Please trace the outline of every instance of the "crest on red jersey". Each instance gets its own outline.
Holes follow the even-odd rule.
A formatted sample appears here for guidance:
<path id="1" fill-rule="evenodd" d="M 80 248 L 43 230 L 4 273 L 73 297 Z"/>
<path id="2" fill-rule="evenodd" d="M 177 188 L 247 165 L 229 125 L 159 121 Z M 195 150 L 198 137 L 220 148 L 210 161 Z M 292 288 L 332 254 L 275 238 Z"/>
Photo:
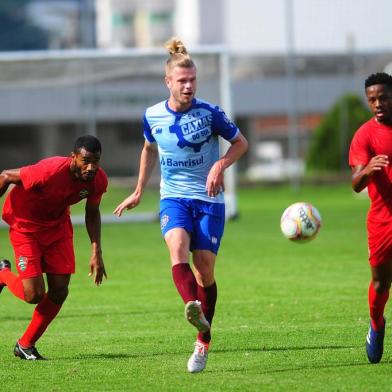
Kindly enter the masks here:
<path id="1" fill-rule="evenodd" d="M 28 259 L 27 257 L 23 256 L 19 256 L 18 261 L 18 266 L 21 271 L 25 271 L 27 269 Z"/>
<path id="2" fill-rule="evenodd" d="M 79 194 L 79 195 L 82 199 L 87 197 L 89 194 L 89 193 L 88 189 L 84 189 L 80 191 Z"/>

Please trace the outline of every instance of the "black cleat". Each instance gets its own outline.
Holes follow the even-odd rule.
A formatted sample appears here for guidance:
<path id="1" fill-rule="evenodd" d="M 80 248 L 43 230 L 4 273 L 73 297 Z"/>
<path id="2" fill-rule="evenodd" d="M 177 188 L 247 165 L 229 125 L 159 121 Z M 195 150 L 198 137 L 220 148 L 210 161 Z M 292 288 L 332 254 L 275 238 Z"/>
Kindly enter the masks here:
<path id="1" fill-rule="evenodd" d="M 17 342 L 14 349 L 14 354 L 15 356 L 25 360 L 46 360 L 46 358 L 42 357 L 34 346 L 27 348 L 22 348 L 18 342 Z"/>
<path id="2" fill-rule="evenodd" d="M 11 269 L 11 265 L 10 261 L 9 261 L 5 259 L 1 259 L 0 262 L 0 271 L 1 271 L 6 268 L 10 270 Z M 6 285 L 4 284 L 0 284 L 0 293 Z"/>

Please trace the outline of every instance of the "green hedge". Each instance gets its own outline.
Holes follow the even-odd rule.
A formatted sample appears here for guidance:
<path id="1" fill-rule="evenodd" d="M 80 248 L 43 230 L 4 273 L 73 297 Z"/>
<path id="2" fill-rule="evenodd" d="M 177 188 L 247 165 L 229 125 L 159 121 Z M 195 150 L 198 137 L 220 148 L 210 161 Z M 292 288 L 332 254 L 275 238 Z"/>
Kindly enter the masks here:
<path id="1" fill-rule="evenodd" d="M 311 141 L 306 160 L 307 172 L 314 172 L 320 171 L 324 172 L 345 170 L 348 169 L 347 157 L 351 139 L 358 128 L 371 117 L 371 113 L 358 95 L 347 94 L 340 98 L 326 115 L 314 132 Z"/>

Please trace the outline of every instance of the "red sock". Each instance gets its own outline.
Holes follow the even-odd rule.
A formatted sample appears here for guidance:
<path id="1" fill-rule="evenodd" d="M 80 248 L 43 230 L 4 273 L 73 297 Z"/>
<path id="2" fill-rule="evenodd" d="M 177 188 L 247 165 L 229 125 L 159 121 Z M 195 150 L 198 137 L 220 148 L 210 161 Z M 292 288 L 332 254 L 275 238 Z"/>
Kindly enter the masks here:
<path id="1" fill-rule="evenodd" d="M 217 300 L 217 286 L 215 281 L 211 286 L 207 287 L 197 286 L 197 296 L 199 301 L 201 301 L 202 309 L 205 316 L 211 326 L 215 311 L 215 307 Z M 211 334 L 209 330 L 208 332 L 204 333 L 199 332 L 198 336 L 198 340 L 204 343 L 209 343 L 211 340 Z"/>
<path id="2" fill-rule="evenodd" d="M 43 334 L 50 323 L 53 320 L 60 310 L 62 305 L 56 304 L 50 300 L 50 299 L 46 293 L 44 297 L 41 301 L 36 307 L 33 313 L 32 319 L 27 329 L 21 339 L 19 339 L 19 343 L 22 347 L 27 348 L 35 345 L 36 342 L 41 336 Z"/>
<path id="3" fill-rule="evenodd" d="M 389 297 L 389 290 L 385 291 L 386 292 L 378 293 L 374 288 L 372 280 L 369 286 L 368 294 L 368 298 L 370 313 L 371 322 L 372 328 L 378 331 L 384 327 L 384 319 L 383 317 L 385 305 Z"/>
<path id="4" fill-rule="evenodd" d="M 197 340 L 199 340 L 197 341 L 204 345 L 205 348 L 208 352 L 210 344 L 211 343 L 207 343 L 203 341 L 198 338 Z"/>
<path id="5" fill-rule="evenodd" d="M 23 300 L 25 300 L 23 283 L 22 284 L 22 279 L 17 275 L 11 272 L 8 268 L 4 268 L 0 273 L 0 283 L 4 284 L 8 287 L 9 291 L 17 297 Z"/>
<path id="6" fill-rule="evenodd" d="M 185 303 L 196 300 L 197 296 L 197 283 L 195 277 L 191 268 L 188 263 L 182 263 L 172 266 L 172 274 L 175 285 L 180 295 Z"/>

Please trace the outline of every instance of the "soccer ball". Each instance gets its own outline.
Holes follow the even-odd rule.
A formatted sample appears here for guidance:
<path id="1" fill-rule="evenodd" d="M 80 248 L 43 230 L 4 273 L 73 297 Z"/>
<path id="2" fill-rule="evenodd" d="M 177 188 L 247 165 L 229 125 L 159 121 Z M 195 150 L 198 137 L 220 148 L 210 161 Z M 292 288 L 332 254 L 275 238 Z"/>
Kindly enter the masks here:
<path id="1" fill-rule="evenodd" d="M 304 202 L 297 202 L 286 208 L 281 217 L 280 225 L 283 235 L 290 240 L 297 242 L 305 242 L 315 238 L 321 226 L 321 216 L 317 209 L 312 204 Z"/>

